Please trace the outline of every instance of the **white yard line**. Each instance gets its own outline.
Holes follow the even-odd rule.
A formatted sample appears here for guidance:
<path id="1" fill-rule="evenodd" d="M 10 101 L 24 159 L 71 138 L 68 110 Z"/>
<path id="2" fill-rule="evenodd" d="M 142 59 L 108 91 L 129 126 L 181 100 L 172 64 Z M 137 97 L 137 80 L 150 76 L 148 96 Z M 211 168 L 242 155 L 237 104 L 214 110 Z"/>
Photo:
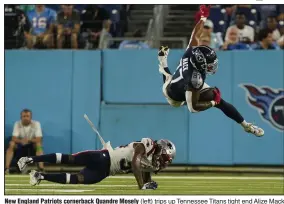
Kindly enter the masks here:
<path id="1" fill-rule="evenodd" d="M 284 177 L 255 177 L 229 176 L 188 176 L 153 176 L 153 178 L 158 179 L 180 180 L 188 179 L 191 180 L 283 180 L 284 182 Z M 8 175 L 4 178 L 8 180 L 10 178 L 26 178 L 29 176 L 27 175 Z M 108 178 L 113 179 L 134 179 L 134 177 L 130 176 L 111 176 Z"/>

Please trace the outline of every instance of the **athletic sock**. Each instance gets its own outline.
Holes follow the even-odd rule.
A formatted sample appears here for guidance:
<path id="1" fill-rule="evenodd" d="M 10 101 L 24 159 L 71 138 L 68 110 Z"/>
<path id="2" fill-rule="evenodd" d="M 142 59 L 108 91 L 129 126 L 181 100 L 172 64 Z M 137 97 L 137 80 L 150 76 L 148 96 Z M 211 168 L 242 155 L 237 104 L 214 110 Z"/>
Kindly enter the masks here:
<path id="1" fill-rule="evenodd" d="M 217 105 L 215 107 L 221 110 L 222 110 L 223 113 L 228 117 L 232 119 L 238 123 L 244 125 L 246 125 L 247 124 L 242 116 L 235 107 L 231 104 L 227 102 L 222 99 L 221 99 L 220 103 Z M 245 122 L 244 124 L 241 122 Z"/>
<path id="2" fill-rule="evenodd" d="M 61 164 L 59 163 L 65 164 L 69 164 L 73 162 L 69 160 L 70 156 L 70 155 L 58 153 L 51 153 L 53 154 L 48 154 L 44 155 L 36 156 L 31 157 L 34 162 L 41 162 L 50 163 L 54 163 Z"/>
<path id="3" fill-rule="evenodd" d="M 73 174 L 67 173 L 48 174 L 41 173 L 43 174 L 41 174 L 42 176 L 42 180 L 46 180 L 52 182 L 64 184 L 77 184 L 78 182 L 77 176 Z"/>
<path id="4" fill-rule="evenodd" d="M 165 67 L 164 69 L 166 73 L 170 74 L 171 75 L 170 71 L 168 67 Z M 166 81 L 166 77 L 163 73 L 163 81 L 165 82 Z"/>

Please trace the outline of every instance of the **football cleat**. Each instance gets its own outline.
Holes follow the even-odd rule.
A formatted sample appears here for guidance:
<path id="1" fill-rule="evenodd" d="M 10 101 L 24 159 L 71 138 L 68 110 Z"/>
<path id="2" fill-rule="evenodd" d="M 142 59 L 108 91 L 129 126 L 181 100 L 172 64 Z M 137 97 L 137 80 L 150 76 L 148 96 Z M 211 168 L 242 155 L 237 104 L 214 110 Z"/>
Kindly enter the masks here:
<path id="1" fill-rule="evenodd" d="M 30 173 L 30 184 L 33 186 L 37 185 L 41 182 L 42 178 L 42 175 L 38 172 L 34 170 L 33 169 Z"/>
<path id="2" fill-rule="evenodd" d="M 162 64 L 162 67 L 167 67 L 167 59 L 169 52 L 170 49 L 166 46 L 161 46 L 158 53 L 158 59 L 160 63 L 161 66 Z"/>
<path id="3" fill-rule="evenodd" d="M 158 51 L 158 56 L 162 57 L 163 56 L 167 57 L 169 53 L 169 49 L 170 50 L 168 46 L 160 46 L 159 53 Z"/>
<path id="4" fill-rule="evenodd" d="M 245 131 L 249 133 L 251 133 L 258 137 L 260 137 L 264 135 L 264 130 L 259 127 L 252 124 L 253 123 L 247 123 L 249 124 L 245 127 L 244 128 Z"/>
<path id="5" fill-rule="evenodd" d="M 33 160 L 31 158 L 25 157 L 21 157 L 17 163 L 20 171 L 23 171 L 27 166 L 29 164 L 33 163 Z"/>

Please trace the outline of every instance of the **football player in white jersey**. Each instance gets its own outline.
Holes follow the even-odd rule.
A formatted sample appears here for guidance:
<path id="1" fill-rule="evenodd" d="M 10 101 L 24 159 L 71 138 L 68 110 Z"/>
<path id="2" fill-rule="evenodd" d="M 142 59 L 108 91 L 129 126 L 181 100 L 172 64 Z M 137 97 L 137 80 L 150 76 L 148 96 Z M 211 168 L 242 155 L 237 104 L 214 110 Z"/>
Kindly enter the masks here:
<path id="1" fill-rule="evenodd" d="M 140 141 L 131 143 L 127 145 L 118 147 L 111 151 L 107 149 L 85 151 L 74 154 L 69 154 L 55 153 L 31 157 L 22 157 L 18 162 L 19 169 L 22 171 L 26 168 L 28 164 L 40 162 L 59 164 L 65 164 L 85 166 L 80 172 L 75 174 L 65 173 L 61 173 L 53 174 L 43 173 L 32 170 L 30 174 L 30 185 L 38 185 L 42 180 L 46 180 L 52 182 L 66 184 L 94 184 L 99 182 L 111 175 L 114 175 L 118 173 L 128 173 L 132 171 L 136 179 L 139 189 L 156 189 L 158 185 L 156 182 L 151 180 L 151 173 L 156 173 L 165 168 L 172 162 L 176 154 L 176 150 L 175 146 L 171 141 L 163 139 L 155 141 L 149 138 L 144 138 Z"/>

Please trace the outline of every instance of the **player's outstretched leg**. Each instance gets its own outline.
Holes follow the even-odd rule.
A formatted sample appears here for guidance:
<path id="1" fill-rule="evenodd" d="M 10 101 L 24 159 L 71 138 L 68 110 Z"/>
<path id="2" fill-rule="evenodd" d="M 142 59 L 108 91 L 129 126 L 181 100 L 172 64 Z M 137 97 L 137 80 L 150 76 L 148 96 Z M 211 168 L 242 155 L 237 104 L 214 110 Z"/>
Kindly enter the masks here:
<path id="1" fill-rule="evenodd" d="M 161 46 L 158 53 L 158 58 L 160 63 L 159 66 L 159 71 L 162 75 L 163 73 L 163 81 L 164 83 L 169 80 L 170 80 L 172 76 L 168 67 L 167 61 L 167 57 L 169 53 L 169 48 L 166 46 Z"/>
<path id="2" fill-rule="evenodd" d="M 30 184 L 34 186 L 40 184 L 41 181 L 44 180 L 56 183 L 65 184 L 77 184 L 79 183 L 78 178 L 78 174 L 63 173 L 49 174 L 38 172 L 34 170 L 33 169 L 30 173 Z"/>
<path id="3" fill-rule="evenodd" d="M 264 134 L 264 130 L 259 127 L 256 126 L 251 123 L 247 123 L 242 116 L 235 107 L 231 104 L 222 99 L 218 105 L 214 106 L 219 109 L 228 117 L 232 119 L 238 123 L 241 124 L 245 131 L 253 134 L 256 136 L 263 136 Z"/>
<path id="4" fill-rule="evenodd" d="M 92 161 L 95 154 L 92 153 L 96 152 L 100 152 L 98 151 L 85 151 L 70 155 L 69 154 L 55 153 L 37 156 L 29 157 L 23 157 L 19 159 L 18 164 L 20 171 L 23 171 L 27 166 L 29 164 L 36 162 L 40 162 L 56 164 L 67 164 L 82 165 L 86 165 L 91 161 Z"/>
<path id="5" fill-rule="evenodd" d="M 90 151 L 89 155 L 92 157 L 88 159 L 88 163 L 83 165 L 87 166 L 86 167 L 76 174 L 64 173 L 59 173 L 53 174 L 43 173 L 32 170 L 30 174 L 30 183 L 31 185 L 35 185 L 39 184 L 42 180 L 46 180 L 46 181 L 64 184 L 94 184 L 99 182 L 109 176 L 110 170 L 110 164 L 111 166 L 110 157 L 108 151 L 103 150 L 101 151 Z M 83 154 L 86 156 L 86 153 L 83 152 L 83 153 L 79 153 L 75 155 L 71 155 L 76 159 L 73 160 L 81 159 L 83 158 L 82 155 Z M 81 165 L 87 161 L 85 159 L 85 162 L 82 162 Z"/>

